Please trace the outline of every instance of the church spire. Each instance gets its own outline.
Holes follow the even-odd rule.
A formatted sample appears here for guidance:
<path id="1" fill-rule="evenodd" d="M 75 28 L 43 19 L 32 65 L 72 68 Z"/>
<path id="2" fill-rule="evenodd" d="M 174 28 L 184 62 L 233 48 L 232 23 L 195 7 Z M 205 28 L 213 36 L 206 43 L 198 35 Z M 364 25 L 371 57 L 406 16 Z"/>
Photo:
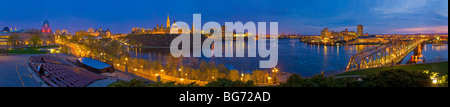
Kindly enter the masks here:
<path id="1" fill-rule="evenodd" d="M 193 22 L 192 27 L 192 32 L 195 32 L 195 27 Z"/>
<path id="2" fill-rule="evenodd" d="M 168 13 L 167 20 L 167 28 L 170 28 L 171 25 L 170 24 L 169 14 Z"/>

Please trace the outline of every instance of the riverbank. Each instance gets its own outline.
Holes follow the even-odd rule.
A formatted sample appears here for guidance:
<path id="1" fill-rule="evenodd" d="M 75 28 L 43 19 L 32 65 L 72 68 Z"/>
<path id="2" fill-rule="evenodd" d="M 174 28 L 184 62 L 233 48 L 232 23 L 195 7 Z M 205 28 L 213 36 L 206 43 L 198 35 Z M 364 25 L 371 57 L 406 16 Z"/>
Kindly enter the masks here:
<path id="1" fill-rule="evenodd" d="M 434 72 L 439 73 L 440 76 L 447 75 L 448 75 L 448 61 L 444 62 L 435 63 L 421 64 L 415 64 L 401 65 L 390 67 L 376 68 L 359 70 L 357 71 L 346 72 L 341 74 L 334 75 L 335 77 L 344 76 L 355 76 L 368 75 L 375 74 L 379 72 L 396 69 L 402 69 L 408 71 L 423 71 L 427 70 L 430 72 Z"/>
<path id="2" fill-rule="evenodd" d="M 40 49 L 29 49 L 21 48 L 19 49 L 13 49 L 7 50 L 8 52 L 8 54 L 44 54 L 49 52 L 38 50 Z"/>
<path id="3" fill-rule="evenodd" d="M 46 46 L 30 47 L 19 48 L 11 49 L 0 49 L 0 53 L 3 54 L 9 55 L 12 54 L 10 55 L 25 54 L 45 54 L 50 52 L 45 50 L 47 49 L 56 48 L 60 47 L 57 45 L 48 45 Z"/>
<path id="4" fill-rule="evenodd" d="M 385 43 L 358 43 L 342 42 L 329 43 L 317 42 L 311 42 L 299 40 L 301 42 L 311 45 L 327 46 L 344 46 L 359 45 L 381 45 Z"/>

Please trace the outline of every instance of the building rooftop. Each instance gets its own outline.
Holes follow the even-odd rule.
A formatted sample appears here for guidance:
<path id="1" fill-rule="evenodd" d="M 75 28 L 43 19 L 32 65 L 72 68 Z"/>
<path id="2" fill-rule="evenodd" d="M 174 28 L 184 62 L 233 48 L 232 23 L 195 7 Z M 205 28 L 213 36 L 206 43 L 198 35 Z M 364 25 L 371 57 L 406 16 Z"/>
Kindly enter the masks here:
<path id="1" fill-rule="evenodd" d="M 85 58 L 85 57 L 84 58 L 80 58 L 76 59 L 83 63 L 89 66 L 97 69 L 101 69 L 106 68 L 112 66 L 110 65 L 105 63 L 94 59 L 89 58 Z"/>
<path id="2" fill-rule="evenodd" d="M 6 32 L 0 32 L 0 36 L 10 36 L 11 34 L 12 33 Z"/>

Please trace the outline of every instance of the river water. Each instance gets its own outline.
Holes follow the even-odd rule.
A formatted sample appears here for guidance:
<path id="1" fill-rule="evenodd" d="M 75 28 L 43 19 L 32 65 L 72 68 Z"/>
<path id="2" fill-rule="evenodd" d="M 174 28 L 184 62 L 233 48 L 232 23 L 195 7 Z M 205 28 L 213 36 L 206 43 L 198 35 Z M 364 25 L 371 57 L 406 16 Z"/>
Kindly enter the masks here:
<path id="1" fill-rule="evenodd" d="M 278 39 L 278 62 L 277 67 L 280 71 L 299 74 L 306 77 L 312 76 L 320 73 L 345 69 L 351 56 L 358 52 L 375 47 L 375 45 L 358 45 L 336 46 L 311 45 L 299 41 L 295 39 Z M 268 60 L 268 58 L 259 58 L 245 57 L 239 58 L 213 57 L 211 58 L 201 57 L 197 60 L 213 61 L 224 64 L 231 69 L 236 69 L 240 71 L 250 72 L 252 70 L 259 69 L 259 60 Z M 129 48 L 130 54 L 134 57 L 156 60 L 160 60 L 164 63 L 167 60 L 182 60 L 183 63 L 189 62 L 193 58 L 172 58 L 170 52 L 169 48 Z M 448 45 L 440 46 L 433 46 L 430 44 L 425 44 L 421 52 L 422 57 L 418 58 L 426 59 L 427 63 L 430 61 L 448 61 Z M 408 56 L 405 57 L 404 63 L 408 63 L 407 62 L 415 52 L 411 52 Z M 247 46 L 246 43 L 237 45 L 233 44 L 237 46 Z M 246 55 L 247 57 L 247 49 L 245 49 Z M 269 69 L 261 69 L 265 71 Z"/>

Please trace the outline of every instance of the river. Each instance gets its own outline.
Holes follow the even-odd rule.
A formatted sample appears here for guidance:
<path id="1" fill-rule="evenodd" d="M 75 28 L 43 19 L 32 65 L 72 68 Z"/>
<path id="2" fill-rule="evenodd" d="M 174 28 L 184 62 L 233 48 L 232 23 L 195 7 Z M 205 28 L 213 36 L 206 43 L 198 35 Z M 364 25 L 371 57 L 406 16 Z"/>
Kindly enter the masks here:
<path id="1" fill-rule="evenodd" d="M 326 72 L 340 70 L 344 69 L 346 67 L 351 56 L 358 52 L 374 47 L 376 45 L 358 45 L 336 46 L 311 45 L 299 41 L 295 39 L 278 39 L 278 62 L 277 67 L 280 71 L 299 74 L 305 77 L 313 76 L 322 72 Z M 197 60 L 213 61 L 224 64 L 231 69 L 236 69 L 240 71 L 250 72 L 252 70 L 259 69 L 259 60 L 266 60 L 269 58 L 253 58 L 249 57 L 237 58 L 215 57 L 211 58 L 201 57 Z M 146 59 L 159 60 L 163 61 L 168 60 L 180 60 L 180 58 L 171 58 L 170 50 L 167 48 L 129 48 L 128 50 L 132 56 Z M 424 44 L 421 53 L 422 59 L 426 59 L 427 63 L 430 61 L 448 61 L 448 45 L 440 46 L 433 46 L 430 44 Z M 404 63 L 405 65 L 414 53 L 412 52 L 407 56 L 405 58 Z M 180 61 L 185 63 L 192 58 L 184 58 Z M 246 43 L 240 45 L 246 46 Z"/>

